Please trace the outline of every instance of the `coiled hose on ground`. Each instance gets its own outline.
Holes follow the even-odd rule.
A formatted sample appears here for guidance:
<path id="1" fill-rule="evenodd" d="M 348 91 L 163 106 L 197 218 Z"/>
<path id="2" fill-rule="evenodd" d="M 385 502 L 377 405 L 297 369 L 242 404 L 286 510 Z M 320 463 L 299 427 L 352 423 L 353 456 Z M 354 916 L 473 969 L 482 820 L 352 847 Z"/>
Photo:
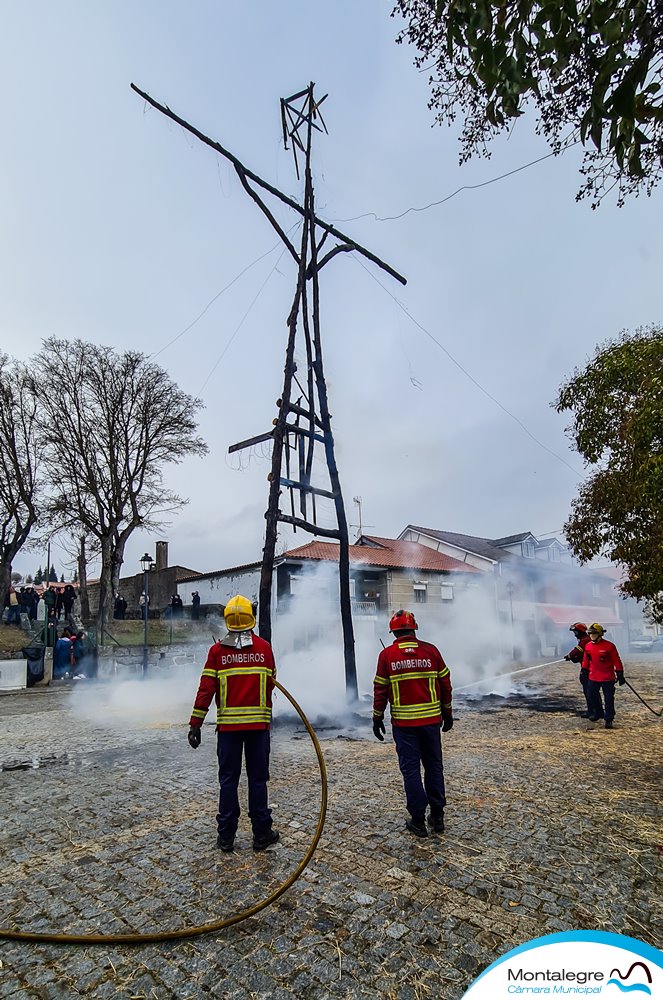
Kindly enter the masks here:
<path id="1" fill-rule="evenodd" d="M 312 727 L 300 706 L 285 688 L 277 680 L 274 685 L 286 696 L 297 712 L 305 726 L 314 746 L 319 766 L 321 782 L 321 801 L 317 826 L 310 844 L 302 860 L 292 874 L 268 896 L 251 907 L 226 918 L 195 926 L 160 932 L 101 934 L 72 934 L 49 932 L 27 932 L 0 927 L 0 938 L 11 940 L 65 944 L 145 944 L 192 937 L 221 930 L 238 923 L 256 914 L 273 903 L 288 890 L 301 875 L 309 863 L 315 851 L 323 830 L 327 807 L 328 790 L 326 768 L 320 745 Z"/>

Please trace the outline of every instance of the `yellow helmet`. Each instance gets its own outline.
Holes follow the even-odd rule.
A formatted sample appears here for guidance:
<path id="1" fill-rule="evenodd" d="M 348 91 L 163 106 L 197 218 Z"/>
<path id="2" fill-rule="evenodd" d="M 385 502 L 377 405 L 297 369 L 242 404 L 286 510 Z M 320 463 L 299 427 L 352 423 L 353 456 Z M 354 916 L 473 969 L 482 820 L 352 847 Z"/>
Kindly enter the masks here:
<path id="1" fill-rule="evenodd" d="M 226 626 L 229 631 L 246 631 L 255 628 L 256 621 L 252 604 L 248 599 L 238 594 L 230 600 L 226 605 L 224 609 L 224 618 Z"/>
<path id="2" fill-rule="evenodd" d="M 588 633 L 594 632 L 601 635 L 605 633 L 605 628 L 599 623 L 595 622 L 590 624 L 588 628 Z"/>

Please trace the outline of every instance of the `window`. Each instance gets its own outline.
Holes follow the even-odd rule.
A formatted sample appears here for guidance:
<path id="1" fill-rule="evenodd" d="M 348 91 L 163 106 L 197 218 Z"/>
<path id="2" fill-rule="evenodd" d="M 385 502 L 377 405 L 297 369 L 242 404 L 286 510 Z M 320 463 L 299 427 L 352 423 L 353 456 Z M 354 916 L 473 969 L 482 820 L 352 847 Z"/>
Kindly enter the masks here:
<path id="1" fill-rule="evenodd" d="M 600 583 L 596 582 L 592 582 L 592 596 L 595 598 L 599 598 L 601 595 L 601 590 Z"/>
<path id="2" fill-rule="evenodd" d="M 444 602 L 444 600 L 453 600 L 453 585 L 449 584 L 441 584 L 441 598 Z"/>
<path id="3" fill-rule="evenodd" d="M 414 583 L 413 587 L 414 591 L 414 599 L 415 603 L 427 603 L 427 584 L 423 583 Z"/>
<path id="4" fill-rule="evenodd" d="M 535 555 L 535 547 L 533 543 L 528 541 L 523 544 L 523 553 L 524 557 L 529 558 L 533 558 Z"/>
<path id="5" fill-rule="evenodd" d="M 551 561 L 560 561 L 560 550 L 556 546 L 552 546 L 549 551 L 550 551 L 550 557 Z"/>

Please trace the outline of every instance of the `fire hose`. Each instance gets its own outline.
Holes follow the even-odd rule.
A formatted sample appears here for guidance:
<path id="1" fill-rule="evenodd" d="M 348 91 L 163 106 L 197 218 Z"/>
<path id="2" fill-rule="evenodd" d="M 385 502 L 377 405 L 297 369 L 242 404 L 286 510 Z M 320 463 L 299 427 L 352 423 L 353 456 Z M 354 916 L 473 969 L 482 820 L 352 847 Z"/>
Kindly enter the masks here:
<path id="1" fill-rule="evenodd" d="M 107 934 L 71 934 L 51 932 L 29 932 L 0 927 L 0 938 L 21 941 L 44 942 L 62 944 L 143 944 L 188 938 L 221 930 L 241 922 L 254 915 L 273 903 L 288 890 L 301 875 L 311 860 L 323 831 L 327 807 L 328 790 L 326 768 L 319 742 L 311 725 L 300 706 L 290 694 L 279 682 L 275 681 L 275 687 L 284 694 L 298 713 L 313 743 L 320 772 L 321 794 L 319 818 L 312 840 L 303 858 L 288 878 L 266 897 L 249 908 L 225 918 L 194 926 L 159 932 Z"/>
<path id="2" fill-rule="evenodd" d="M 501 677 L 506 677 L 535 670 L 544 667 L 564 662 L 564 657 L 556 660 L 512 671 L 507 671 L 489 678 L 484 678 L 480 680 L 455 688 L 456 691 L 464 690 L 468 688 L 482 684 L 491 682 Z M 663 710 L 657 711 L 648 704 L 628 681 L 624 680 L 624 682 L 648 710 L 654 715 L 659 718 L 663 716 Z"/>

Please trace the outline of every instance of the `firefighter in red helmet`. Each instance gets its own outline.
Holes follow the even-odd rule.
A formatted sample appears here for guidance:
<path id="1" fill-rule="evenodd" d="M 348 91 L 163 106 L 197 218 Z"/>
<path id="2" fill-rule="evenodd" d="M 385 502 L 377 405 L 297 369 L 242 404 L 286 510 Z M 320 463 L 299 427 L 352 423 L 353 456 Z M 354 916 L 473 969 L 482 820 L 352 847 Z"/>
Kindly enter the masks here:
<path id="1" fill-rule="evenodd" d="M 436 646 L 416 638 L 417 623 L 411 611 L 399 610 L 393 614 L 388 627 L 395 640 L 380 653 L 374 680 L 373 731 L 378 740 L 383 741 L 385 708 L 389 702 L 393 735 L 405 788 L 406 804 L 410 817 L 406 822 L 407 830 L 419 837 L 427 837 L 426 812 L 429 808 L 429 823 L 434 832 L 444 832 L 444 810 L 446 802 L 440 730 L 447 733 L 453 725 L 450 672 Z M 422 765 L 424 773 L 423 784 L 421 774 Z"/>
<path id="2" fill-rule="evenodd" d="M 576 622 L 570 626 L 569 631 L 573 632 L 577 641 L 576 646 L 563 658 L 567 661 L 580 664 L 579 680 L 582 687 L 586 705 L 586 711 L 581 713 L 581 717 L 588 718 L 592 714 L 591 710 L 588 685 L 589 681 L 589 670 L 583 666 L 584 653 L 586 645 L 590 641 L 586 624 L 582 622 Z"/>

